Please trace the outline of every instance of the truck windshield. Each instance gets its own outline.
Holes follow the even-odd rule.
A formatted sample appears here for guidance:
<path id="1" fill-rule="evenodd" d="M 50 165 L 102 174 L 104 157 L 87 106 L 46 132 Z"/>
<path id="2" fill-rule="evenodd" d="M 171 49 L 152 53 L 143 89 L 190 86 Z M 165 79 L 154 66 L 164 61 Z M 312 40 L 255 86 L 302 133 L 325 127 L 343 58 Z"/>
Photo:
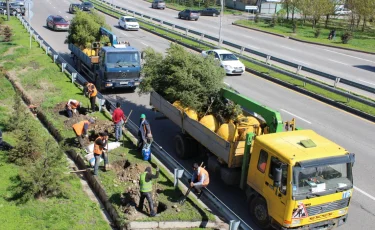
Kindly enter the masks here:
<path id="1" fill-rule="evenodd" d="M 333 193 L 338 192 L 352 188 L 352 167 L 351 163 L 342 163 L 338 164 L 321 165 L 314 167 L 305 167 L 307 168 L 295 167 L 293 169 L 293 197 L 296 197 L 296 199 L 304 199 Z"/>
<path id="2" fill-rule="evenodd" d="M 113 52 L 111 53 L 107 53 L 107 63 L 108 67 L 113 68 L 124 67 L 128 67 L 130 66 L 135 67 L 140 65 L 139 60 L 139 56 L 138 52 Z"/>

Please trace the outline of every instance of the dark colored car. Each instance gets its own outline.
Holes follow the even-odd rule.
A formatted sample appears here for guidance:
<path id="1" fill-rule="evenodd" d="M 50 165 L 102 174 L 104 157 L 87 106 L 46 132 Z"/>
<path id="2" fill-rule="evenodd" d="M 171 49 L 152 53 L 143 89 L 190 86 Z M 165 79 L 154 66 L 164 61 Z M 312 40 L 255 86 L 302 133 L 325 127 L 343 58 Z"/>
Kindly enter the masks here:
<path id="1" fill-rule="evenodd" d="M 54 30 L 62 30 L 66 31 L 69 30 L 70 23 L 61 16 L 57 15 L 51 15 L 47 18 L 46 22 L 46 26 Z"/>
<path id="2" fill-rule="evenodd" d="M 94 7 L 94 5 L 90 2 L 83 2 L 81 5 L 83 11 L 91 11 Z"/>
<path id="3" fill-rule="evenodd" d="M 220 15 L 220 11 L 214 8 L 207 8 L 200 11 L 200 13 L 201 16 L 212 16 L 216 17 Z"/>
<path id="4" fill-rule="evenodd" d="M 12 15 L 15 13 L 18 14 L 25 15 L 25 7 L 18 3 L 19 2 L 15 2 L 13 3 L 9 3 L 9 8 L 11 16 Z M 5 13 L 7 9 L 6 2 L 0 2 L 0 14 L 4 14 L 4 11 Z"/>
<path id="5" fill-rule="evenodd" d="M 166 6 L 165 3 L 165 1 L 163 0 L 154 0 L 152 3 L 151 7 L 154 8 L 158 9 L 162 9 L 164 10 Z"/>
<path id="6" fill-rule="evenodd" d="M 81 4 L 70 4 L 69 9 L 69 13 L 73 14 L 78 11 L 81 10 L 82 10 L 82 8 Z"/>
<path id="7" fill-rule="evenodd" d="M 193 20 L 197 21 L 199 19 L 200 13 L 199 11 L 195 10 L 186 9 L 178 13 L 178 18 L 181 19 L 183 18 L 189 20 Z"/>

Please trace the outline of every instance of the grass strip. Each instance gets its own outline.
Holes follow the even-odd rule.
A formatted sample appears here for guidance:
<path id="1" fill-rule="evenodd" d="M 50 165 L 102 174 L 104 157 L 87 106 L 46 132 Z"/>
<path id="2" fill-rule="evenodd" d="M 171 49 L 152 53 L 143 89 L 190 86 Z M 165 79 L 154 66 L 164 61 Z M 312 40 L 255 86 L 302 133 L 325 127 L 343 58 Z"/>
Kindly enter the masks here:
<path id="1" fill-rule="evenodd" d="M 265 73 L 274 78 L 278 79 L 305 89 L 311 92 L 325 97 L 353 108 L 358 110 L 369 114 L 375 116 L 375 108 L 359 102 L 352 100 L 348 101 L 346 97 L 337 94 L 323 89 L 314 85 L 304 84 L 304 82 L 266 68 L 248 61 L 242 60 L 246 67 L 254 70 L 260 73 Z M 211 47 L 202 45 L 196 41 L 192 38 L 188 38 L 185 36 L 178 36 L 169 32 L 165 29 L 158 26 L 157 25 L 153 26 L 148 25 L 139 20 L 140 26 L 145 29 L 152 30 L 161 34 L 168 37 L 173 40 L 177 40 L 189 46 L 193 46 L 200 50 L 205 50 L 212 49 Z M 124 12 L 106 8 L 109 6 L 97 2 L 99 1 L 92 0 L 92 2 L 98 10 L 102 11 L 110 15 L 117 17 L 124 15 Z M 373 100 L 360 95 L 354 94 L 356 95 L 369 100 Z M 258 61 L 258 60 L 248 57 L 250 59 Z M 345 92 L 347 90 L 339 89 Z"/>
<path id="2" fill-rule="evenodd" d="M 58 114 L 65 105 L 61 104 L 72 98 L 82 102 L 84 107 L 88 107 L 88 99 L 84 97 L 81 88 L 72 84 L 69 75 L 61 72 L 61 70 L 42 49 L 38 48 L 38 44 L 34 42 L 32 49 L 28 49 L 28 38 L 27 33 L 18 20 L 14 18 L 8 23 L 12 28 L 15 35 L 12 42 L 7 45 L 7 49 L 2 49 L 6 52 L 0 59 L 5 71 L 9 72 L 15 76 L 29 95 L 33 96 L 33 103 L 42 108 L 48 119 L 64 138 L 64 142 L 71 146 L 75 139 L 75 135 L 70 126 L 68 128 L 64 123 L 69 121 L 66 116 Z M 192 200 L 186 203 L 178 214 L 171 206 L 175 200 L 181 196 L 182 192 L 173 188 L 173 179 L 169 177 L 167 172 L 161 170 L 160 183 L 158 183 L 160 187 L 165 193 L 159 195 L 158 200 L 168 205 L 169 208 L 158 217 L 150 219 L 145 215 L 137 220 L 147 221 L 152 220 L 164 220 L 198 221 L 204 218 L 207 220 L 215 220 L 216 217 Z M 100 172 L 98 177 L 105 189 L 110 201 L 119 212 L 125 223 L 127 220 L 127 216 L 121 212 L 121 196 L 124 191 L 129 185 L 129 181 L 117 181 L 118 175 L 113 171 L 107 172 Z M 121 147 L 109 153 L 110 157 L 110 163 L 126 158 L 133 164 L 137 163 L 143 169 L 151 164 L 140 159 L 140 153 L 134 150 L 134 146 L 127 138 L 124 142 L 125 147 Z M 96 123 L 112 125 L 106 113 L 97 112 L 89 115 L 97 119 Z M 84 152 L 77 148 L 75 152 L 79 152 L 84 156 Z M 132 178 L 135 180 L 140 178 Z"/>

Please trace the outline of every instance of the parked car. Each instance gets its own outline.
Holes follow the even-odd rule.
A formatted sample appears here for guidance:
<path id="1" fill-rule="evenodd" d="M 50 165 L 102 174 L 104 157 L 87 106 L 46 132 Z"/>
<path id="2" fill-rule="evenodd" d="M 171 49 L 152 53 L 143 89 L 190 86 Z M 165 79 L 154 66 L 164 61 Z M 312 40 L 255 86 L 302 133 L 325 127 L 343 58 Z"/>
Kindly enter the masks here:
<path id="1" fill-rule="evenodd" d="M 92 11 L 90 10 L 94 9 L 94 5 L 90 2 L 83 2 L 81 5 L 83 11 Z"/>
<path id="2" fill-rule="evenodd" d="M 17 3 L 13 3 L 13 2 L 9 4 L 9 10 L 11 15 L 15 14 L 13 13 L 18 14 L 25 15 L 25 7 Z M 2 14 L 6 13 L 7 7 L 6 2 L 0 2 L 0 14 Z"/>
<path id="3" fill-rule="evenodd" d="M 164 10 L 166 6 L 165 3 L 165 1 L 163 0 L 154 0 L 152 3 L 151 7 L 154 8 L 158 9 L 162 9 Z"/>
<path id="4" fill-rule="evenodd" d="M 200 11 L 200 13 L 201 16 L 212 16 L 216 17 L 220 15 L 220 11 L 214 8 L 207 8 Z"/>
<path id="5" fill-rule="evenodd" d="M 126 30 L 139 30 L 139 24 L 136 18 L 129 16 L 123 16 L 119 18 L 118 25 Z"/>
<path id="6" fill-rule="evenodd" d="M 240 74 L 244 73 L 245 69 L 245 65 L 232 53 L 229 51 L 221 49 L 213 49 L 215 50 L 203 51 L 202 52 L 202 56 L 204 57 L 208 57 L 209 55 L 213 55 L 215 59 L 219 61 L 220 62 L 220 66 L 224 68 L 226 74 Z"/>
<path id="7" fill-rule="evenodd" d="M 72 3 L 71 5 L 70 3 L 69 9 L 69 13 L 73 14 L 78 11 L 81 10 L 82 10 L 82 5 L 80 4 L 76 4 Z"/>
<path id="8" fill-rule="evenodd" d="M 186 9 L 178 13 L 178 18 L 181 19 L 183 18 L 188 20 L 192 20 L 192 19 L 196 21 L 199 19 L 200 13 L 199 11 L 195 10 Z"/>
<path id="9" fill-rule="evenodd" d="M 56 31 L 57 30 L 61 30 L 65 31 L 69 30 L 70 23 L 61 16 L 57 15 L 51 15 L 47 17 L 46 24 L 47 28 L 50 28 Z"/>

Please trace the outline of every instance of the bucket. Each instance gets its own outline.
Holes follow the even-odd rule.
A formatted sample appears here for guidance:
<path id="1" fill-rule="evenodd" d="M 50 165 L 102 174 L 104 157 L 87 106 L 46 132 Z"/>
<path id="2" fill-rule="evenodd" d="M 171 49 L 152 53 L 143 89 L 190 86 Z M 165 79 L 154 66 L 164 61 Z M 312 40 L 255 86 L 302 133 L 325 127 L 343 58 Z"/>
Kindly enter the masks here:
<path id="1" fill-rule="evenodd" d="M 142 156 L 144 161 L 149 161 L 151 157 L 151 145 L 149 144 L 145 144 L 145 145 L 142 150 Z"/>

